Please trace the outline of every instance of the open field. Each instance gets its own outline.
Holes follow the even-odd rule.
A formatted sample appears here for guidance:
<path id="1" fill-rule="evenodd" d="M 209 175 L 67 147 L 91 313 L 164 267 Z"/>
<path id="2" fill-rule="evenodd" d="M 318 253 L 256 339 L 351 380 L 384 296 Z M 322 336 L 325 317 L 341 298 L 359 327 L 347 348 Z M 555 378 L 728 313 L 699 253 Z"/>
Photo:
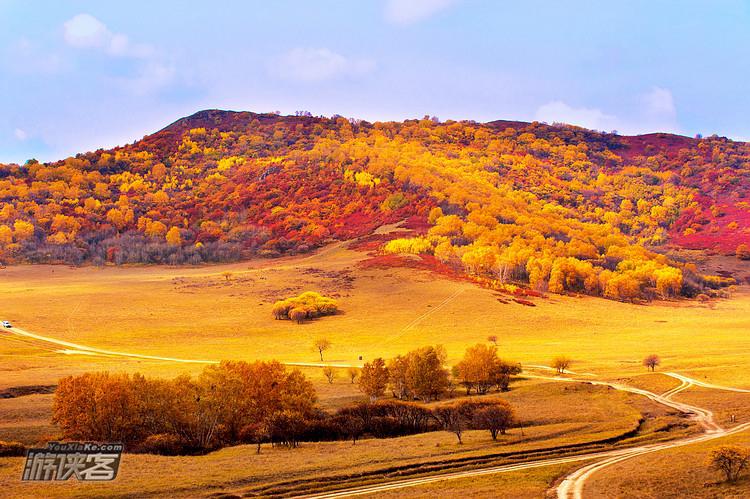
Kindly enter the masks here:
<path id="1" fill-rule="evenodd" d="M 716 472 L 709 470 L 706 461 L 711 450 L 719 445 L 730 444 L 750 447 L 750 432 L 746 431 L 717 441 L 687 446 L 627 460 L 612 466 L 595 475 L 585 487 L 584 492 L 592 497 L 645 498 L 683 498 L 688 497 L 697 499 L 720 498 L 746 498 L 750 489 L 750 478 L 747 474 L 735 484 L 720 483 L 720 477 Z"/>
<path id="2" fill-rule="evenodd" d="M 658 405 L 635 395 L 584 384 L 568 384 L 530 380 L 520 382 L 515 389 L 502 396 L 518 409 L 524 429 L 514 429 L 494 443 L 486 432 L 470 431 L 465 433 L 463 446 L 458 444 L 453 433 L 436 432 L 391 439 L 365 439 L 353 446 L 350 442 L 307 443 L 294 450 L 264 446 L 262 453 L 256 456 L 254 446 L 236 446 L 198 457 L 170 457 L 139 455 L 125 455 L 118 480 L 106 486 L 107 494 L 117 496 L 125 494 L 154 495 L 166 494 L 192 496 L 218 490 L 247 492 L 254 490 L 281 491 L 310 485 L 293 485 L 300 480 L 318 481 L 338 477 L 354 484 L 367 480 L 367 473 L 383 474 L 389 470 L 404 469 L 395 477 L 408 473 L 436 471 L 446 467 L 454 460 L 483 459 L 501 453 L 531 451 L 562 446 L 578 445 L 625 437 L 640 428 L 639 438 L 655 440 L 688 434 L 695 431 L 693 427 L 675 428 L 668 434 L 663 429 L 685 420 Z M 0 481 L 13 485 L 7 492 L 20 496 L 42 494 L 47 486 L 18 483 L 14 478 L 21 473 L 22 459 L 4 457 L 0 462 Z M 63 496 L 86 496 L 97 493 L 102 484 L 76 484 L 72 483 L 61 484 L 55 491 Z M 649 421 L 642 426 L 641 419 L 645 414 Z M 472 461 L 461 464 L 470 470 Z M 492 459 L 502 462 L 504 458 L 499 456 Z M 577 410 L 585 404 L 587 411 Z"/>
<path id="3" fill-rule="evenodd" d="M 588 297 L 558 296 L 531 299 L 535 306 L 499 302 L 497 293 L 466 282 L 411 268 L 376 268 L 360 265 L 368 256 L 338 243 L 310 256 L 196 268 L 26 266 L 0 269 L 0 319 L 9 319 L 25 331 L 98 349 L 144 355 L 208 361 L 270 359 L 306 363 L 320 362 L 311 345 L 314 338 L 327 337 L 333 345 L 325 354 L 325 362 L 356 365 L 381 355 L 387 358 L 427 344 L 444 344 L 451 364 L 458 361 L 467 347 L 497 334 L 501 357 L 528 365 L 548 365 L 557 354 L 570 356 L 579 379 L 606 379 L 661 394 L 681 386 L 679 379 L 659 373 L 647 373 L 640 360 L 647 354 L 658 353 L 662 358 L 661 371 L 677 372 L 707 383 L 750 389 L 750 293 L 742 286 L 728 300 L 659 302 L 648 305 L 635 305 Z M 362 473 L 384 474 L 382 469 L 397 466 L 415 467 L 466 458 L 603 440 L 640 429 L 630 444 L 680 437 L 697 430 L 672 411 L 639 396 L 584 384 L 550 383 L 536 378 L 517 381 L 506 397 L 524 422 L 524 435 L 515 429 L 496 445 L 482 432 L 467 432 L 464 446 L 455 445 L 455 436 L 441 432 L 384 440 L 305 444 L 298 450 L 268 449 L 256 457 L 253 447 L 240 446 L 197 457 L 125 456 L 119 480 L 99 492 L 96 485 L 61 484 L 56 495 L 191 495 L 220 491 L 252 492 L 253 487 L 289 492 L 293 482 Z M 0 389 L 33 385 L 54 385 L 61 376 L 95 370 L 140 372 L 157 377 L 199 372 L 206 364 L 59 352 L 68 348 L 0 330 Z M 508 488 L 507 497 L 539 497 L 556 479 L 580 465 L 562 464 L 550 467 L 403 489 L 390 494 L 421 497 L 442 489 L 480 498 L 500 485 Z M 52 394 L 38 394 L 0 400 L 0 440 L 18 440 L 31 445 L 58 436 L 49 420 Z M 301 324 L 274 320 L 269 310 L 274 301 L 307 290 L 315 290 L 338 299 L 342 313 Z M 692 386 L 676 394 L 674 400 L 713 410 L 718 423 L 725 426 L 733 413 L 739 422 L 750 421 L 749 394 Z M 300 367 L 313 381 L 323 408 L 334 409 L 363 398 L 342 368 L 333 384 L 326 383 L 320 367 Z M 21 459 L 0 458 L 0 482 L 13 484 L 10 493 L 21 497 L 45 492 L 44 486 L 17 483 Z M 696 445 L 668 452 L 680 455 Z"/>
<path id="4" fill-rule="evenodd" d="M 644 373 L 640 361 L 647 353 L 660 353 L 664 370 L 678 371 L 703 380 L 735 386 L 750 386 L 750 369 L 746 369 L 750 340 L 744 333 L 750 326 L 750 292 L 741 287 L 732 298 L 706 304 L 693 301 L 659 302 L 648 305 L 636 305 L 586 297 L 556 296 L 533 300 L 536 306 L 500 303 L 492 291 L 424 271 L 402 268 L 362 269 L 356 264 L 367 256 L 337 244 L 310 257 L 199 268 L 146 267 L 71 268 L 60 266 L 9 267 L 0 271 L 0 315 L 28 331 L 97 348 L 190 359 L 279 359 L 287 361 L 317 361 L 311 346 L 313 338 L 327 336 L 333 344 L 326 361 L 355 364 L 361 354 L 366 361 L 377 356 L 389 357 L 424 344 L 445 344 L 451 362 L 456 362 L 468 345 L 485 341 L 490 333 L 498 336 L 501 356 L 528 364 L 548 364 L 553 356 L 563 353 L 575 359 L 573 370 L 609 376 Z M 164 375 L 199 371 L 200 365 L 59 355 L 2 333 L 0 347 L 4 370 L 0 387 L 55 382 L 62 374 L 95 368 L 136 370 Z M 275 321 L 269 312 L 273 301 L 306 290 L 316 290 L 338 298 L 343 314 L 298 325 L 288 321 Z M 222 272 L 233 272 L 228 282 Z"/>
<path id="5" fill-rule="evenodd" d="M 396 499 L 400 498 L 423 499 L 438 497 L 484 498 L 489 497 L 504 499 L 538 499 L 544 496 L 551 482 L 578 466 L 578 464 L 562 464 L 509 473 L 453 480 L 378 494 L 378 498 Z"/>

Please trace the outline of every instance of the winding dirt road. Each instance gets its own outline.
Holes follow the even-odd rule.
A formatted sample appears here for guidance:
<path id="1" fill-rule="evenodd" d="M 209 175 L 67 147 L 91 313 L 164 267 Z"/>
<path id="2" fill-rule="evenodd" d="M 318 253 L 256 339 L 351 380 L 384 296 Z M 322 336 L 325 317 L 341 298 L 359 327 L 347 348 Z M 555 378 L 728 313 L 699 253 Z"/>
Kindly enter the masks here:
<path id="1" fill-rule="evenodd" d="M 673 377 L 681 381 L 689 384 L 706 388 L 727 391 L 742 393 L 750 393 L 750 390 L 724 386 L 712 384 L 687 377 L 687 376 L 672 372 L 667 372 L 663 374 Z"/>
<path id="2" fill-rule="evenodd" d="M 15 327 L 0 330 L 11 333 L 15 335 L 39 341 L 44 343 L 67 348 L 52 350 L 57 353 L 68 355 L 93 355 L 109 357 L 123 357 L 128 358 L 183 363 L 214 364 L 218 364 L 219 360 L 197 359 L 188 359 L 148 355 L 102 349 L 83 345 L 36 334 Z M 331 367 L 338 368 L 361 367 L 350 364 L 343 364 L 319 362 L 281 362 L 287 366 L 308 367 Z"/>
<path id="3" fill-rule="evenodd" d="M 546 466 L 595 460 L 595 462 L 579 468 L 561 481 L 556 490 L 559 499 L 582 499 L 584 487 L 588 479 L 598 471 L 623 461 L 650 453 L 720 438 L 747 430 L 750 422 L 725 430 L 716 423 L 710 410 L 672 400 L 675 395 L 694 386 L 750 394 L 750 390 L 721 386 L 704 382 L 676 373 L 663 373 L 680 381 L 678 386 L 662 394 L 613 382 L 536 374 L 524 374 L 525 377 L 557 382 L 582 383 L 603 386 L 643 396 L 655 402 L 689 415 L 704 428 L 705 434 L 656 444 L 556 458 L 463 471 L 443 473 L 427 477 L 396 480 L 379 484 L 347 489 L 302 497 L 322 499 L 363 495 L 423 485 L 449 480 L 516 471 Z M 5 333 L 64 348 L 55 351 L 62 354 L 95 355 L 184 363 L 217 364 L 218 360 L 185 359 L 147 355 L 101 349 L 36 334 L 15 327 L 1 330 L 0 337 Z M 357 367 L 350 364 L 288 362 L 287 365 L 313 367 L 329 366 L 334 367 Z M 526 365 L 526 369 L 548 371 L 550 367 Z"/>
<path id="4" fill-rule="evenodd" d="M 113 357 L 121 357 L 172 362 L 185 363 L 218 364 L 219 362 L 215 360 L 187 359 L 174 358 L 114 351 L 92 347 L 40 335 L 26 331 L 17 327 L 0 329 L 15 335 L 43 342 L 49 344 L 65 347 L 64 349 L 56 350 L 57 353 L 69 355 L 97 355 Z"/>
<path id="5" fill-rule="evenodd" d="M 700 436 L 678 440 L 666 443 L 632 449 L 624 455 L 611 457 L 586 466 L 577 470 L 563 479 L 556 491 L 559 499 L 582 499 L 585 483 L 593 474 L 605 468 L 626 460 L 656 451 L 673 448 L 723 437 L 746 430 L 750 427 L 750 423 L 739 425 L 727 430 L 714 423 L 712 411 L 685 404 L 672 402 L 671 398 L 681 392 L 695 386 L 720 390 L 744 393 L 750 393 L 750 390 L 721 386 L 704 382 L 673 372 L 667 372 L 665 374 L 680 381 L 680 385 L 656 397 L 648 397 L 658 402 L 675 408 L 684 412 L 691 412 L 697 421 L 704 427 L 706 433 Z"/>

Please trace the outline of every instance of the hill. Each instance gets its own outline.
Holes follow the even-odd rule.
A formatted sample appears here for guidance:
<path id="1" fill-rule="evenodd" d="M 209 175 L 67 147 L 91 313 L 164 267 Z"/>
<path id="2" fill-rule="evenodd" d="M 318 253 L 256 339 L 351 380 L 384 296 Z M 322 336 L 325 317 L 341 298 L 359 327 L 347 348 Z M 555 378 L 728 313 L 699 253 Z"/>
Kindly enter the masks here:
<path id="1" fill-rule="evenodd" d="M 665 134 L 625 137 L 564 125 L 499 121 L 482 124 L 428 119 L 378 123 L 344 119 L 206 110 L 182 119 L 128 146 L 86 153 L 50 164 L 0 165 L 0 259 L 6 262 L 127 263 L 191 263 L 234 261 L 255 255 L 274 256 L 306 252 L 327 242 L 367 235 L 380 225 L 409 219 L 415 231 L 406 238 L 389 241 L 381 248 L 385 253 L 421 255 L 422 260 L 452 266 L 492 287 L 524 284 L 544 292 L 579 292 L 621 299 L 694 295 L 729 284 L 728 280 L 700 275 L 693 265 L 663 256 L 669 245 L 743 254 L 750 239 L 750 205 L 747 201 L 750 145 L 718 137 L 695 139 Z"/>

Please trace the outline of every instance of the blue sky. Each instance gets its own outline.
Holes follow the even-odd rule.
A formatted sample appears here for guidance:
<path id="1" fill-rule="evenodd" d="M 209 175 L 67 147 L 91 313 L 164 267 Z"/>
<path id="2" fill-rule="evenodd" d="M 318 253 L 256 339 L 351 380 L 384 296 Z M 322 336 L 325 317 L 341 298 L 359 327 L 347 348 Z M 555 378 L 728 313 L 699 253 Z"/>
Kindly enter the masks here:
<path id="1" fill-rule="evenodd" d="M 700 1 L 634 0 L 614 3 L 597 1 L 408 0 L 142 1 L 113 2 L 91 1 L 0 1 L 0 162 L 21 162 L 32 157 L 47 161 L 98 148 L 131 142 L 197 110 L 211 108 L 290 113 L 299 110 L 375 120 L 395 120 L 432 115 L 445 119 L 510 119 L 570 122 L 591 128 L 630 134 L 653 131 L 668 131 L 690 135 L 716 133 L 739 139 L 750 137 L 750 97 L 746 83 L 750 78 L 750 16 L 748 1 L 731 0 Z"/>

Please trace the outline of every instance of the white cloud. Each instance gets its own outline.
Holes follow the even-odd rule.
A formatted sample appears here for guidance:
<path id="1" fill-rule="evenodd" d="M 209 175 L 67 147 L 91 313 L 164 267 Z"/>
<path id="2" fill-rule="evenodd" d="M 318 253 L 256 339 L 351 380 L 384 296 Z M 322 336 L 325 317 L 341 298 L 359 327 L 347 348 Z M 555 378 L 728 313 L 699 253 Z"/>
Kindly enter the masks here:
<path id="1" fill-rule="evenodd" d="M 140 96 L 152 93 L 172 83 L 176 75 L 176 71 L 175 66 L 168 64 L 152 61 L 141 66 L 138 71 L 137 75 L 131 78 L 123 79 L 121 81 L 122 86 L 127 90 L 132 93 Z"/>
<path id="2" fill-rule="evenodd" d="M 130 76 L 112 78 L 115 84 L 127 92 L 139 96 L 143 96 L 154 92 L 170 84 L 175 80 L 176 70 L 175 65 L 168 61 L 149 44 L 137 43 L 132 42 L 126 34 L 113 32 L 102 22 L 89 14 L 83 13 L 75 16 L 63 24 L 63 34 L 65 42 L 70 46 L 79 49 L 98 51 L 113 57 L 134 59 L 138 62 L 134 65 Z"/>
<path id="3" fill-rule="evenodd" d="M 647 92 L 634 97 L 632 106 L 624 111 L 623 115 L 612 115 L 597 108 L 573 107 L 562 101 L 554 101 L 543 105 L 538 108 L 535 115 L 536 120 L 551 123 L 557 122 L 571 124 L 591 129 L 605 131 L 615 130 L 627 134 L 637 134 L 655 132 L 682 133 L 677 117 L 677 109 L 671 91 L 660 87 L 654 87 Z"/>
<path id="4" fill-rule="evenodd" d="M 666 89 L 658 87 L 653 87 L 651 91 L 641 96 L 641 100 L 646 113 L 652 116 L 660 118 L 676 118 L 676 109 L 672 93 Z"/>
<path id="5" fill-rule="evenodd" d="M 283 55 L 271 65 L 271 71 L 281 78 L 302 81 L 321 81 L 346 76 L 359 76 L 371 72 L 375 67 L 374 61 L 366 59 L 351 59 L 325 48 L 296 48 Z"/>
<path id="6" fill-rule="evenodd" d="M 112 36 L 104 24 L 94 17 L 88 14 L 78 14 L 64 23 L 64 39 L 69 45 L 80 48 L 100 48 L 104 47 Z"/>
<path id="7" fill-rule="evenodd" d="M 153 48 L 146 44 L 133 44 L 126 35 L 119 33 L 112 33 L 105 24 L 93 16 L 83 13 L 75 16 L 63 24 L 63 37 L 67 44 L 73 47 L 81 49 L 94 49 L 101 50 L 110 55 L 123 57 L 146 58 L 154 54 Z"/>
<path id="8" fill-rule="evenodd" d="M 641 121 L 653 129 L 667 132 L 680 133 L 681 131 L 677 118 L 677 110 L 672 93 L 667 89 L 657 87 L 653 87 L 650 91 L 639 96 L 639 109 L 641 109 Z"/>
<path id="9" fill-rule="evenodd" d="M 395 24 L 405 25 L 412 24 L 427 18 L 447 8 L 456 3 L 456 0 L 387 0 L 385 8 L 385 16 L 388 21 Z"/>
<path id="10" fill-rule="evenodd" d="M 28 137 L 28 133 L 24 130 L 20 128 L 16 128 L 14 131 L 14 136 L 16 140 L 21 141 L 25 141 Z"/>
<path id="11" fill-rule="evenodd" d="M 591 129 L 608 131 L 616 128 L 617 120 L 615 116 L 607 114 L 596 108 L 587 108 L 583 107 L 575 108 L 561 101 L 554 101 L 543 105 L 537 109 L 535 116 L 536 121 L 543 121 L 549 123 L 564 123 L 576 125 Z"/>

